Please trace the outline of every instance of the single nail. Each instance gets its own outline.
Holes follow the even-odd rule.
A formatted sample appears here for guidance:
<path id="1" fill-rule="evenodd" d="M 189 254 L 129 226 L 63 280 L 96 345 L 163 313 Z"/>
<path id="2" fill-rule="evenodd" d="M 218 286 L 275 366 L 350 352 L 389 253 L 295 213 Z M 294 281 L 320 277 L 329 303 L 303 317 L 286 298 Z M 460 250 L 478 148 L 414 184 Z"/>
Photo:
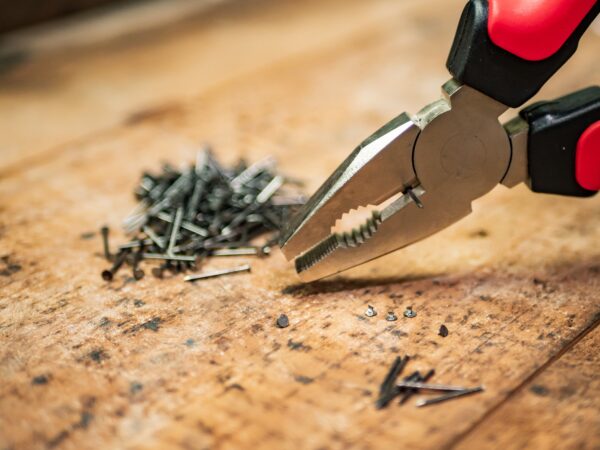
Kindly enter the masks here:
<path id="1" fill-rule="evenodd" d="M 164 250 L 165 246 L 164 239 L 163 239 L 156 234 L 153 229 L 146 225 L 142 226 L 142 231 L 147 235 L 150 240 L 162 250 Z"/>
<path id="2" fill-rule="evenodd" d="M 289 326 L 289 320 L 287 315 L 283 314 L 282 314 L 277 318 L 276 323 L 277 327 L 280 328 L 285 328 Z"/>
<path id="3" fill-rule="evenodd" d="M 249 272 L 251 269 L 250 265 L 246 264 L 232 268 L 219 270 L 216 270 L 194 275 L 189 275 L 184 278 L 184 281 L 189 282 L 198 281 L 196 280 L 211 278 L 216 277 L 243 272 Z"/>
<path id="4" fill-rule="evenodd" d="M 482 386 L 455 392 L 441 396 L 429 399 L 422 399 L 417 401 L 416 404 L 417 407 L 421 407 L 439 403 L 449 400 L 473 394 L 484 390 Z"/>
<path id="5" fill-rule="evenodd" d="M 134 240 L 128 243 L 124 244 L 118 246 L 118 250 L 132 249 L 141 247 L 142 246 L 148 246 L 153 244 L 152 240 L 148 239 L 143 239 L 145 240 Z"/>

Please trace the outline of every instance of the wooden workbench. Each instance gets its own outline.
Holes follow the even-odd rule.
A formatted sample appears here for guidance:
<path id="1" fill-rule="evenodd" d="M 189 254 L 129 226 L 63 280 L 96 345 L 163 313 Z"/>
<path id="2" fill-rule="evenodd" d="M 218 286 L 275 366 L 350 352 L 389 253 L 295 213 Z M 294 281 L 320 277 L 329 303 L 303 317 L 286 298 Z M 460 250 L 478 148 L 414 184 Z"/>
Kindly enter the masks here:
<path id="1" fill-rule="evenodd" d="M 77 41 L 64 28 L 19 41 L 31 44 L 3 61 L 0 82 L 0 449 L 175 448 L 503 448 L 600 448 L 600 197 L 585 200 L 535 195 L 522 186 L 509 190 L 501 186 L 475 204 L 473 215 L 428 240 L 332 279 L 302 286 L 280 253 L 252 262 L 252 273 L 185 285 L 180 276 L 132 282 L 124 272 L 108 285 L 98 275 L 106 266 L 97 229 L 106 222 L 115 229 L 134 204 L 131 192 L 142 169 L 159 169 L 161 161 L 190 162 L 200 141 L 212 143 L 219 158 L 227 162 L 276 155 L 284 172 L 305 180 L 312 192 L 355 145 L 377 127 L 403 110 L 414 112 L 438 96 L 440 86 L 448 77 L 444 63 L 464 1 L 315 0 L 296 2 L 289 0 L 217 4 L 174 23 L 108 39 Z M 373 408 L 378 386 L 395 355 L 412 355 L 408 370 L 436 368 L 435 382 L 485 386 L 485 393 L 428 408 L 416 408 L 412 402 L 378 411 Z M 600 33 L 589 30 L 577 53 L 541 93 L 546 99 L 600 81 Z M 384 321 L 386 311 L 400 312 L 411 305 L 419 315 L 392 323 Z M 280 330 L 273 325 L 280 312 L 289 315 L 291 326 Z M 380 314 L 368 320 L 363 314 L 370 303 Z M 212 261 L 206 268 L 236 264 L 225 259 Z M 450 331 L 445 339 L 436 334 L 442 322 Z"/>

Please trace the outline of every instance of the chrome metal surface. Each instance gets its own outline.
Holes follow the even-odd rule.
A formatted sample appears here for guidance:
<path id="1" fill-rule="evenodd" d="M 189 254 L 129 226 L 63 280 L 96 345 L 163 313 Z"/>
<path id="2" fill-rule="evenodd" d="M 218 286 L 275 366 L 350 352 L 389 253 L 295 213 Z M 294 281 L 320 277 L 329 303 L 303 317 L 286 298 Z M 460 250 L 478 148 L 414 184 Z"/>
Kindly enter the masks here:
<path id="1" fill-rule="evenodd" d="M 511 188 L 522 182 L 528 182 L 529 179 L 527 157 L 527 150 L 529 126 L 519 115 L 505 124 L 504 127 L 509 137 L 511 145 L 511 162 L 508 170 L 501 182 L 504 185 Z"/>
<path id="2" fill-rule="evenodd" d="M 509 168 L 511 151 L 508 135 L 498 120 L 506 106 L 469 87 L 451 79 L 442 88 L 443 98 L 427 106 L 411 118 L 404 114 L 363 143 L 336 171 L 310 200 L 284 235 L 281 247 L 288 258 L 300 255 L 296 260 L 296 269 L 303 281 L 311 281 L 342 271 L 418 241 L 454 223 L 470 213 L 472 201 L 487 193 L 503 179 Z M 400 196 L 379 212 L 375 211 L 363 225 L 344 233 L 332 233 L 332 227 L 342 214 L 358 206 L 377 205 L 408 188 L 410 194 Z"/>
<path id="3" fill-rule="evenodd" d="M 362 205 L 377 205 L 386 199 L 412 185 L 416 180 L 412 165 L 412 151 L 419 129 L 407 115 L 403 113 L 380 129 L 358 146 L 309 200 L 291 222 L 282 235 L 280 245 L 285 256 L 290 260 L 328 237 L 335 222 L 344 213 L 355 207 Z"/>

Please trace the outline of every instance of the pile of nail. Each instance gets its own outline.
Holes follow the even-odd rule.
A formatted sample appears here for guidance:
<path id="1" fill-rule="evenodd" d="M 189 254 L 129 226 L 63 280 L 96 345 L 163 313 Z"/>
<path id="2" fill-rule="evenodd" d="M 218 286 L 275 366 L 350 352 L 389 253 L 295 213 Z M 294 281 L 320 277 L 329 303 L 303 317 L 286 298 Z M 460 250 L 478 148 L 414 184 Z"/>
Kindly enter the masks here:
<path id="1" fill-rule="evenodd" d="M 112 267 L 102 272 L 102 278 L 110 282 L 125 263 L 131 266 L 133 279 L 139 280 L 145 275 L 139 264 L 145 260 L 159 260 L 161 265 L 153 268 L 152 273 L 159 278 L 166 272 L 178 273 L 197 269 L 199 264 L 208 257 L 219 256 L 266 256 L 279 237 L 279 232 L 295 209 L 306 201 L 297 191 L 299 183 L 276 173 L 275 160 L 270 157 L 250 165 L 241 160 L 232 168 L 221 166 L 209 149 L 205 148 L 198 153 L 195 163 L 178 170 L 170 165 L 164 165 L 160 174 L 144 173 L 134 193 L 138 203 L 135 209 L 124 221 L 124 230 L 133 238 L 127 243 L 119 246 L 117 252 L 112 253 L 108 241 L 109 227 L 102 227 L 105 257 L 112 263 Z M 202 273 L 184 277 L 188 281 L 251 270 L 249 264 L 222 270 Z"/>
<path id="2" fill-rule="evenodd" d="M 413 395 L 431 392 L 443 392 L 443 394 L 437 397 L 420 399 L 416 402 L 416 406 L 421 407 L 440 403 L 457 398 L 483 391 L 483 386 L 469 388 L 458 386 L 427 383 L 436 372 L 432 369 L 424 374 L 416 371 L 405 377 L 401 381 L 397 381 L 409 361 L 409 355 L 403 357 L 397 357 L 394 361 L 382 383 L 379 390 L 379 395 L 375 405 L 377 409 L 381 409 L 389 405 L 395 398 L 399 397 L 399 404 L 405 404 Z"/>

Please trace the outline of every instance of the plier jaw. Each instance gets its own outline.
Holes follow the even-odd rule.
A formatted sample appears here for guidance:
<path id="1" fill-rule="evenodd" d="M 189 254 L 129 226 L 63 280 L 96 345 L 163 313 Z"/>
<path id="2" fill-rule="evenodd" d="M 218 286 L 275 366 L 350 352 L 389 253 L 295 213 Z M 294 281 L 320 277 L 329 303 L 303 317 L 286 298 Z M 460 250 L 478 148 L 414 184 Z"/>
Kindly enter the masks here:
<path id="1" fill-rule="evenodd" d="M 333 173 L 310 199 L 292 220 L 284 231 L 280 243 L 284 255 L 291 260 L 330 238 L 335 222 L 345 214 L 361 206 L 378 205 L 388 198 L 408 188 L 416 183 L 416 177 L 413 169 L 412 158 L 413 147 L 420 130 L 407 114 L 403 113 L 384 126 L 360 144 Z M 377 225 L 375 220 L 357 237 L 359 240 L 368 238 L 367 228 L 371 234 Z"/>
<path id="2" fill-rule="evenodd" d="M 451 79 L 443 88 L 444 98 L 429 105 L 413 117 L 403 114 L 386 125 L 361 144 L 338 168 L 309 201 L 284 232 L 281 244 L 284 253 L 288 259 L 295 258 L 296 270 L 303 281 L 311 281 L 337 273 L 418 241 L 446 227 L 468 214 L 471 209 L 471 201 L 489 191 L 502 179 L 508 168 L 510 160 L 510 142 L 497 117 L 505 110 L 505 106 Z M 345 214 L 362 206 L 371 208 L 372 215 L 360 225 L 344 232 L 332 232 L 336 222 Z"/>

